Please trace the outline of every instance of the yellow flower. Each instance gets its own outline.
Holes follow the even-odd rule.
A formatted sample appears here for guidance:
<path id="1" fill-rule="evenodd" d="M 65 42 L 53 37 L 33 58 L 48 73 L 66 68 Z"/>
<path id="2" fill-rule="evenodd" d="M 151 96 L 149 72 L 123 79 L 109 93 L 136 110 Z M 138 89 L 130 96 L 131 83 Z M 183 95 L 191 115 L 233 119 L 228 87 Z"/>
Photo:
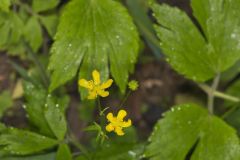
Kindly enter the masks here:
<path id="1" fill-rule="evenodd" d="M 98 95 L 102 97 L 107 97 L 109 94 L 109 92 L 104 90 L 108 88 L 112 85 L 113 81 L 112 79 L 108 79 L 106 82 L 102 83 L 101 84 L 100 76 L 99 72 L 96 70 L 95 69 L 92 73 L 93 80 L 88 81 L 85 79 L 80 79 L 79 82 L 78 82 L 81 87 L 87 88 L 89 93 L 88 98 L 89 99 L 96 99 Z"/>
<path id="2" fill-rule="evenodd" d="M 123 120 L 123 119 L 127 114 L 128 113 L 124 110 L 120 110 L 117 115 L 117 117 L 114 117 L 112 113 L 108 113 L 106 118 L 107 118 L 110 123 L 106 126 L 106 130 L 109 132 L 110 132 L 114 131 L 117 135 L 121 136 L 125 134 L 124 133 L 122 129 L 128 127 L 130 127 L 132 124 L 131 120 L 129 119 L 126 121 Z"/>

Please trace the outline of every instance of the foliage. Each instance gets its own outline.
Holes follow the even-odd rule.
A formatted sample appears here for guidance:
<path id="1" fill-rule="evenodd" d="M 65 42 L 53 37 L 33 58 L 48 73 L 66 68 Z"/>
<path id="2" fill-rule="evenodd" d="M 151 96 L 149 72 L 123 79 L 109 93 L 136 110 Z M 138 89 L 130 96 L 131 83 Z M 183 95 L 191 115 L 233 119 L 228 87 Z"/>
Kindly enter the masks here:
<path id="1" fill-rule="evenodd" d="M 81 0 L 74 0 L 67 5 L 61 18 L 57 33 L 55 38 L 55 42 L 52 47 L 52 54 L 50 59 L 49 68 L 52 72 L 50 89 L 51 91 L 70 80 L 76 75 L 80 65 L 79 76 L 89 79 L 93 70 L 95 69 L 99 70 L 102 76 L 102 80 L 105 81 L 109 76 L 109 71 L 108 66 L 110 63 L 110 68 L 112 75 L 122 92 L 124 92 L 128 79 L 128 72 L 133 71 L 134 64 L 136 61 L 138 50 L 138 35 L 130 17 L 124 7 L 118 2 L 107 0 L 102 1 L 98 0 L 89 1 Z M 75 19 L 79 17 L 85 17 L 77 21 Z M 116 19 L 119 21 L 116 23 Z"/>
<path id="2" fill-rule="evenodd" d="M 239 109 L 240 95 L 239 89 L 240 33 L 240 4 L 239 0 L 191 0 L 193 18 L 180 9 L 164 4 L 159 4 L 155 1 L 133 0 L 120 1 L 110 0 L 73 0 L 69 1 L 57 0 L 0 0 L 0 51 L 6 53 L 12 67 L 17 73 L 10 76 L 11 81 L 22 81 L 19 85 L 23 88 L 24 94 L 17 97 L 18 100 L 13 101 L 12 89 L 5 89 L 0 95 L 0 159 L 7 160 L 93 160 L 138 160 L 142 159 L 157 160 L 240 160 L 240 152 L 239 135 L 240 131 Z M 206 92 L 207 98 L 206 106 L 199 106 L 194 103 L 176 105 L 161 116 L 147 142 L 141 126 L 152 128 L 142 120 L 138 122 L 132 117 L 134 109 L 129 110 L 125 102 L 132 92 L 138 92 L 144 85 L 142 81 L 132 80 L 135 64 L 143 61 L 144 54 L 139 53 L 144 50 L 153 52 L 155 57 L 149 56 L 153 59 L 165 59 L 180 74 L 191 80 L 193 84 Z M 26 114 L 27 122 L 26 126 L 21 127 L 13 126 L 5 122 L 6 110 L 16 108 L 17 102 L 24 105 L 12 114 L 22 113 Z M 66 113 L 74 112 L 69 104 L 79 106 L 78 110 L 81 121 L 77 125 L 86 127 L 81 130 L 82 135 L 80 141 L 71 128 L 68 119 L 79 118 Z M 115 106 L 111 106 L 101 99 L 112 96 Z M 75 93 L 80 93 L 82 99 L 77 99 Z M 220 100 L 214 101 L 216 97 L 224 99 L 224 103 Z M 154 17 L 149 17 L 150 9 Z M 0 81 L 6 79 L 0 75 Z M 124 98 L 118 101 L 119 97 Z"/>
<path id="3" fill-rule="evenodd" d="M 236 131 L 220 119 L 214 116 L 210 116 L 206 110 L 196 105 L 190 104 L 191 105 L 186 104 L 173 107 L 170 111 L 165 114 L 163 119 L 159 121 L 156 125 L 152 134 L 149 139 L 150 143 L 145 153 L 147 157 L 152 157 L 149 159 L 155 160 L 159 159 L 176 160 L 184 160 L 191 151 L 191 159 L 196 160 L 203 160 L 208 159 L 215 160 L 222 160 L 229 159 L 236 160 L 240 158 L 240 147 L 239 140 L 236 134 Z M 168 143 L 173 142 L 175 143 Z"/>

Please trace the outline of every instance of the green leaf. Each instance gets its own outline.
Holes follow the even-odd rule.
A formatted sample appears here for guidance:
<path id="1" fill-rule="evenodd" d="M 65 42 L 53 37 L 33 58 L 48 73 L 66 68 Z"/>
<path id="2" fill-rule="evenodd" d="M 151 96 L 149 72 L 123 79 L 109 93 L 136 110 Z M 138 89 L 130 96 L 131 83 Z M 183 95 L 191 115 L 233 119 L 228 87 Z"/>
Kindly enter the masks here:
<path id="1" fill-rule="evenodd" d="M 48 33 L 51 37 L 55 37 L 54 36 L 56 32 L 58 21 L 59 20 L 57 15 L 53 14 L 52 15 L 42 16 L 40 16 L 41 23 L 43 24 L 46 29 Z"/>
<path id="2" fill-rule="evenodd" d="M 55 157 L 55 153 L 50 153 L 48 154 L 37 155 L 31 156 L 17 157 L 6 157 L 0 159 L 2 160 L 53 160 L 57 159 Z"/>
<path id="3" fill-rule="evenodd" d="M 34 16 L 32 16 L 27 22 L 26 27 L 25 25 L 24 35 L 27 41 L 35 52 L 39 49 L 42 44 L 43 40 L 42 33 L 41 25 L 39 24 L 38 19 Z"/>
<path id="4" fill-rule="evenodd" d="M 62 140 L 64 138 L 67 128 L 67 126 L 65 118 L 65 112 L 69 102 L 69 97 L 65 96 L 61 96 L 57 97 L 48 93 L 42 86 L 35 86 L 29 82 L 25 82 L 24 85 L 24 92 L 27 103 L 25 107 L 26 112 L 27 111 L 30 122 L 37 127 L 38 127 L 40 133 L 50 136 L 51 136 L 55 135 L 58 139 Z"/>
<path id="5" fill-rule="evenodd" d="M 44 112 L 44 108 L 46 103 L 47 93 L 41 86 L 36 86 L 29 82 L 24 81 L 26 82 L 23 83 L 24 91 L 24 97 L 25 97 L 27 102 L 25 106 L 25 110 L 26 110 L 28 116 L 28 120 L 35 126 L 39 129 L 39 132 L 46 135 L 51 136 L 53 135 L 53 133 L 47 122 L 45 118 Z"/>
<path id="6" fill-rule="evenodd" d="M 192 0 L 192 7 L 195 17 L 201 25 L 202 33 L 184 12 L 176 8 L 170 7 L 166 5 L 158 5 L 154 3 L 152 7 L 155 16 L 159 24 L 156 28 L 156 30 L 161 41 L 160 45 L 167 56 L 170 64 L 180 73 L 191 79 L 199 81 L 205 81 L 213 77 L 218 73 L 224 71 L 233 65 L 240 57 L 239 50 L 240 52 L 240 30 L 238 26 L 240 24 L 240 20 L 238 17 L 240 4 L 238 0 L 227 1 L 207 0 Z"/>
<path id="7" fill-rule="evenodd" d="M 0 96 L 0 117 L 2 117 L 4 113 L 7 109 L 13 105 L 13 101 L 11 95 L 12 94 L 8 91 L 5 91 L 1 93 Z"/>
<path id="8" fill-rule="evenodd" d="M 0 49 L 3 50 L 4 50 L 12 46 L 14 46 L 19 43 L 20 40 L 23 33 L 23 22 L 19 17 L 18 15 L 12 12 L 6 13 L 4 13 L 0 12 L 0 38 L 1 36 L 0 45 Z"/>
<path id="9" fill-rule="evenodd" d="M 157 123 L 154 129 L 154 131 L 149 139 L 150 143 L 147 148 L 145 154 L 148 157 L 152 160 L 164 159 L 165 160 L 185 160 L 188 153 L 193 152 L 191 156 L 191 160 L 238 160 L 240 157 L 240 149 L 239 140 L 234 129 L 229 126 L 222 120 L 214 116 L 208 114 L 207 110 L 200 107 L 192 104 L 193 105 L 180 105 L 175 107 L 170 111 L 166 113 L 164 118 Z"/>
<path id="10" fill-rule="evenodd" d="M 238 134 L 240 134 L 240 104 L 238 103 L 225 100 L 224 105 L 224 107 L 228 108 L 228 111 L 223 115 L 224 119 L 232 126 L 238 130 Z M 240 82 L 239 80 L 235 82 L 226 90 L 226 92 L 229 96 L 230 95 L 237 97 L 240 97 Z"/>
<path id="11" fill-rule="evenodd" d="M 1 10 L 5 12 L 9 12 L 10 4 L 11 6 L 11 1 L 9 0 L 1 0 L 0 6 L 0 10 Z"/>
<path id="12" fill-rule="evenodd" d="M 41 12 L 49 10 L 54 8 L 58 5 L 60 1 L 58 0 L 33 0 L 32 7 L 35 12 Z"/>
<path id="13" fill-rule="evenodd" d="M 58 149 L 57 155 L 56 156 L 56 160 L 72 160 L 72 157 L 70 149 L 68 146 L 69 145 L 63 144 L 61 144 Z"/>
<path id="14" fill-rule="evenodd" d="M 79 77 L 87 79 L 91 77 L 91 73 L 95 69 L 99 70 L 103 81 L 107 79 L 109 75 L 109 71 L 108 67 L 110 62 L 110 68 L 112 75 L 122 92 L 124 92 L 128 81 L 128 73 L 132 71 L 137 57 L 139 44 L 138 46 L 139 38 L 135 27 L 126 9 L 118 2 L 110 0 L 93 0 L 89 1 L 83 0 L 73 0 L 66 6 L 60 19 L 60 22 L 52 49 L 52 54 L 50 60 L 49 68 L 52 72 L 50 89 L 51 91 L 70 80 L 76 75 L 80 66 L 80 70 Z M 80 20 L 79 17 L 83 17 Z"/>
<path id="15" fill-rule="evenodd" d="M 32 132 L 21 130 L 13 128 L 9 128 L 8 131 L 0 135 L 0 146 L 2 146 L 2 148 L 0 148 L 9 154 L 16 155 L 26 155 L 39 152 L 43 150 L 48 149 L 54 146 L 58 143 L 56 140 L 37 134 Z"/>
<path id="16" fill-rule="evenodd" d="M 63 140 L 67 131 L 67 123 L 65 118 L 65 114 L 64 109 L 66 105 L 67 107 L 68 100 L 63 103 L 57 104 L 52 97 L 48 97 L 46 102 L 45 109 L 45 117 L 51 129 L 54 134 L 59 140 Z"/>
<path id="17" fill-rule="evenodd" d="M 148 10 L 147 1 L 145 0 L 127 0 L 126 3 L 133 18 L 138 28 L 140 33 L 146 41 L 146 42 L 151 49 L 155 55 L 155 56 L 159 58 L 162 54 L 160 49 L 158 40 L 156 35 L 151 21 L 149 17 L 148 16 Z"/>

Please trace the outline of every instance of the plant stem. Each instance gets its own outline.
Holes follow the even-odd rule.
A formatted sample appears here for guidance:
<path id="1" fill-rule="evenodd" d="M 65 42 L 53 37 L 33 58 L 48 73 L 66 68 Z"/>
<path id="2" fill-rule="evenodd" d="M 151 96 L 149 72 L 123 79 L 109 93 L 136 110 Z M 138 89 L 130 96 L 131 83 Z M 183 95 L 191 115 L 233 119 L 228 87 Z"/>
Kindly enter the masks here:
<path id="1" fill-rule="evenodd" d="M 86 148 L 80 143 L 79 143 L 77 138 L 76 138 L 74 134 L 70 133 L 69 141 L 77 148 L 79 149 L 88 160 L 90 160 L 89 154 Z"/>
<path id="2" fill-rule="evenodd" d="M 219 83 L 220 78 L 220 74 L 217 74 L 213 81 L 210 92 L 208 92 L 208 108 L 209 114 L 213 114 L 214 112 L 214 96 L 215 98 L 214 93 L 215 92 Z"/>
<path id="3" fill-rule="evenodd" d="M 214 96 L 220 98 L 234 102 L 240 102 L 240 98 L 229 95 L 218 91 L 214 91 Z M 208 86 L 204 84 L 198 84 L 199 87 L 208 94 L 212 89 Z"/>
<path id="4" fill-rule="evenodd" d="M 101 115 L 102 109 L 100 101 L 100 100 L 99 96 L 97 99 L 98 103 L 98 109 L 100 121 L 100 125 L 103 130 L 104 124 L 104 117 Z"/>
<path id="5" fill-rule="evenodd" d="M 131 90 L 129 90 L 127 94 L 122 101 L 119 107 L 120 109 L 122 107 L 130 95 L 131 94 Z"/>
<path id="6" fill-rule="evenodd" d="M 44 67 L 43 66 L 39 60 L 38 59 L 36 55 L 36 53 L 34 53 L 30 46 L 29 46 L 27 42 L 24 42 L 24 44 L 30 57 L 33 61 L 37 67 L 38 71 L 39 69 L 40 75 L 46 88 L 48 88 L 49 82 L 49 78 L 46 72 L 45 71 Z"/>
<path id="7" fill-rule="evenodd" d="M 236 106 L 232 107 L 220 117 L 223 119 L 224 119 L 230 115 L 232 113 L 238 108 L 237 104 Z"/>

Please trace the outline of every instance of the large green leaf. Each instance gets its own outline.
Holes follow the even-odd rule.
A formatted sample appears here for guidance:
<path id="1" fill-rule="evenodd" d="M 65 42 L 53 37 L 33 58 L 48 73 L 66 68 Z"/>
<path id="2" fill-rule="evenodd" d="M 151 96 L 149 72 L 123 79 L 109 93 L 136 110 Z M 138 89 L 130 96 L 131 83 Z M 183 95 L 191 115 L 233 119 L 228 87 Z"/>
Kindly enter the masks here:
<path id="1" fill-rule="evenodd" d="M 150 143 L 147 148 L 145 154 L 148 158 L 149 156 L 151 160 L 157 160 L 161 159 L 168 160 L 185 160 L 188 154 L 192 152 L 191 159 L 194 160 L 238 160 L 240 157 L 240 149 L 239 140 L 234 129 L 229 126 L 222 120 L 214 116 L 208 114 L 207 110 L 204 109 L 196 105 L 180 105 L 175 107 L 170 111 L 166 113 L 164 118 L 157 123 L 153 132 L 149 139 Z"/>
<path id="2" fill-rule="evenodd" d="M 100 71 L 102 76 L 102 80 L 106 80 L 109 75 L 109 71 L 108 67 L 110 61 L 110 68 L 112 75 L 122 92 L 124 91 L 128 80 L 128 73 L 133 70 L 134 64 L 136 60 L 138 52 L 138 44 L 139 38 L 135 27 L 125 8 L 118 2 L 111 0 L 92 0 L 88 1 L 84 0 L 73 0 L 67 4 L 63 12 L 52 49 L 52 54 L 50 60 L 49 69 L 52 71 L 50 91 L 72 79 L 76 75 L 80 66 L 80 72 L 79 74 L 81 78 L 90 78 L 93 70 L 96 69 Z"/>
<path id="3" fill-rule="evenodd" d="M 4 133 L 0 135 L 0 145 L 2 148 L 0 149 L 9 154 L 18 155 L 26 155 L 39 152 L 43 150 L 48 149 L 56 145 L 57 145 L 58 141 L 32 132 L 21 130 L 20 130 L 13 128 L 8 128 L 6 132 L 5 130 Z"/>
<path id="4" fill-rule="evenodd" d="M 238 16 L 240 12 L 239 10 L 240 4 L 239 0 L 201 0 L 203 1 L 196 0 L 192 0 L 192 7 L 194 14 L 200 25 L 202 32 L 198 28 L 182 10 L 165 5 L 159 5 L 154 3 L 152 7 L 155 16 L 159 24 L 156 28 L 156 30 L 161 41 L 160 45 L 169 59 L 169 63 L 180 73 L 191 79 L 199 81 L 205 81 L 215 76 L 216 74 L 225 70 L 232 66 L 240 57 L 239 50 L 240 52 L 240 27 L 239 29 L 240 20 Z"/>

